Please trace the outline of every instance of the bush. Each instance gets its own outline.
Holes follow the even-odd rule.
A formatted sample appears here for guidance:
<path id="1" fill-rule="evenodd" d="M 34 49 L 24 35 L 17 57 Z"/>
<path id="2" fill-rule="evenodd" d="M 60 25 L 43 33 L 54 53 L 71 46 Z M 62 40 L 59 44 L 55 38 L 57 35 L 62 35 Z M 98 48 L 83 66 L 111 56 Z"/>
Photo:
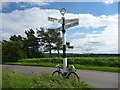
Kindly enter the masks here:
<path id="1" fill-rule="evenodd" d="M 22 49 L 22 42 L 20 41 L 9 41 L 5 43 L 2 45 L 2 61 L 5 62 L 15 62 L 19 60 L 17 59 L 25 58 L 26 56 L 23 50 Z"/>

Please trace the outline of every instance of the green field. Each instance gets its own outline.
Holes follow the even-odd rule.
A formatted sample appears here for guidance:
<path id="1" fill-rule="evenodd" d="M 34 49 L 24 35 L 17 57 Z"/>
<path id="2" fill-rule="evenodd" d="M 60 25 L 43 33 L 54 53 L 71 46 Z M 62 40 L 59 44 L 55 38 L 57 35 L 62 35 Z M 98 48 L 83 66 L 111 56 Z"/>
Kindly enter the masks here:
<path id="1" fill-rule="evenodd" d="M 43 73 L 45 74 L 34 76 L 27 76 L 14 73 L 6 72 L 1 73 L 3 74 L 2 81 L 2 88 L 81 88 L 80 90 L 82 90 L 82 88 L 88 88 L 91 90 L 92 88 L 85 82 L 81 81 L 79 82 L 67 79 L 61 78 L 57 76 L 53 76 L 49 74 Z"/>
<path id="2" fill-rule="evenodd" d="M 119 65 L 120 67 L 120 62 L 119 57 L 71 57 L 73 58 L 68 58 L 68 64 L 71 64 L 75 66 L 77 70 L 78 69 L 91 70 L 101 71 L 116 72 L 120 72 Z M 31 58 L 33 59 L 29 58 L 31 59 L 22 59 L 18 61 L 20 62 L 7 62 L 3 64 L 7 64 L 18 65 L 38 66 L 42 66 L 55 67 L 56 65 L 56 64 L 60 63 L 62 67 L 63 65 L 62 66 L 63 59 L 61 58 Z"/>
<path id="3" fill-rule="evenodd" d="M 98 66 L 113 67 L 120 67 L 120 62 L 119 57 L 71 57 L 69 58 L 68 59 L 68 64 L 77 64 L 81 65 L 94 66 Z M 20 62 L 29 63 L 57 63 L 55 64 L 59 63 L 62 63 L 63 61 L 63 59 L 61 58 L 31 58 L 33 59 L 29 58 L 31 59 L 23 59 L 19 60 Z"/>

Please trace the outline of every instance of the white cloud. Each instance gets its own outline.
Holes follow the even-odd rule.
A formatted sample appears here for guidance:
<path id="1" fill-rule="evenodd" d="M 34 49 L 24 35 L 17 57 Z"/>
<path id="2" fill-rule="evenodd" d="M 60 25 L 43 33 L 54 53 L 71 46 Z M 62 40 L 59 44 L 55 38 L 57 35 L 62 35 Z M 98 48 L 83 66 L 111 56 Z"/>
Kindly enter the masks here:
<path id="1" fill-rule="evenodd" d="M 3 31 L 3 36 L 4 34 L 9 33 L 9 35 L 19 34 L 24 35 L 24 31 L 31 28 L 36 29 L 36 28 L 45 27 L 50 27 L 59 26 L 59 25 L 48 21 L 48 16 L 57 14 L 59 15 L 59 11 L 57 10 L 44 10 L 38 8 L 34 8 L 30 9 L 27 9 L 23 11 L 19 11 L 17 10 L 10 13 L 4 13 L 0 14 L 2 15 L 2 27 L 1 27 Z M 5 38 L 4 35 L 3 38 L 7 39 Z M 7 38 L 9 37 L 8 35 Z"/>
<path id="2" fill-rule="evenodd" d="M 104 3 L 107 4 L 112 4 L 114 0 L 105 0 Z"/>
<path id="3" fill-rule="evenodd" d="M 2 2 L 50 2 L 55 0 L 0 0 Z"/>
<path id="4" fill-rule="evenodd" d="M 97 16 L 97 17 L 90 14 L 76 14 L 68 13 L 64 16 L 68 19 L 73 17 L 75 18 L 79 18 L 80 22 L 79 20 L 80 25 L 76 27 L 97 28 L 101 27 L 106 26 L 104 30 L 100 31 L 102 32 L 98 34 L 95 33 L 91 34 L 85 34 L 86 37 L 84 38 L 73 39 L 71 43 L 73 44 L 74 48 L 73 50 L 68 50 L 69 52 L 84 53 L 100 53 L 98 52 L 105 53 L 117 53 L 118 48 L 118 15 L 113 15 L 105 16 L 107 15 Z M 56 27 L 56 28 L 60 26 L 61 25 L 56 23 L 50 22 L 48 20 L 49 15 L 50 17 L 59 18 L 60 20 L 61 15 L 59 11 L 60 10 L 46 9 L 45 10 L 38 8 L 30 8 L 32 9 L 28 9 L 21 11 L 17 10 L 10 13 L 2 13 L 2 27 L 0 27 L 3 31 L 2 30 L 2 35 L 3 39 L 8 39 L 10 35 L 19 34 L 23 36 L 24 36 L 24 30 L 26 30 L 32 28 L 34 29 L 42 27 Z M 85 33 L 72 33 L 74 34 L 70 36 L 73 37 L 75 37 L 74 36 L 83 34 Z"/>
<path id="5" fill-rule="evenodd" d="M 17 4 L 17 6 L 22 7 L 20 8 L 25 7 L 34 6 L 38 6 L 49 5 L 49 2 L 52 2 L 54 0 L 1 0 L 0 6 L 0 10 L 2 10 L 4 8 L 11 7 L 9 6 L 10 2 L 13 2 Z M 19 2 L 24 2 L 25 4 L 24 5 Z"/>
<path id="6" fill-rule="evenodd" d="M 38 6 L 49 5 L 49 3 L 45 2 L 26 2 L 24 5 L 19 3 L 16 3 L 19 7 L 24 8 L 25 7 Z"/>
<path id="7" fill-rule="evenodd" d="M 120 0 L 104 0 L 103 2 L 106 4 L 111 4 L 115 2 L 118 2 Z"/>
<path id="8" fill-rule="evenodd" d="M 107 18 L 107 22 L 105 22 L 106 20 L 104 22 L 104 18 L 103 20 L 98 19 L 100 20 L 96 23 L 101 23 L 101 22 L 106 26 L 104 30 L 97 34 L 85 34 L 86 37 L 84 38 L 73 39 L 71 43 L 72 43 L 75 48 L 74 47 L 73 52 L 84 53 L 118 53 L 118 17 L 117 19 L 118 15 L 114 15 L 112 16 L 108 16 Z M 114 22 L 113 20 L 114 18 Z"/>

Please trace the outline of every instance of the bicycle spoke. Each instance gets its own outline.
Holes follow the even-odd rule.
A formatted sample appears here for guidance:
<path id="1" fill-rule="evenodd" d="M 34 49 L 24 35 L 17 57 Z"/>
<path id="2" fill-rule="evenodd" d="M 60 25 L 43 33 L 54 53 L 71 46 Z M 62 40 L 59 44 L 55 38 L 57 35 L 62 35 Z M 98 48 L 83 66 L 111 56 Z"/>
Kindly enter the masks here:
<path id="1" fill-rule="evenodd" d="M 61 72 L 57 71 L 56 71 L 52 73 L 54 74 L 52 75 L 56 76 L 63 77 Z"/>
<path id="2" fill-rule="evenodd" d="M 75 72 L 71 72 L 69 75 L 69 79 L 79 81 L 79 77 L 78 76 Z"/>

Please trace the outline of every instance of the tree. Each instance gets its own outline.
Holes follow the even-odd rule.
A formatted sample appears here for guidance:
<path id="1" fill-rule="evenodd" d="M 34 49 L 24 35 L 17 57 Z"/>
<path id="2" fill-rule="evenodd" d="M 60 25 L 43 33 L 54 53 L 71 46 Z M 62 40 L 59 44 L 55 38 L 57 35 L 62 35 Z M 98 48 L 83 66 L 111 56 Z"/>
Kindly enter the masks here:
<path id="1" fill-rule="evenodd" d="M 2 61 L 2 41 L 0 41 L 0 64 Z"/>
<path id="2" fill-rule="evenodd" d="M 15 62 L 19 60 L 17 59 L 25 58 L 26 56 L 23 50 L 22 49 L 23 46 L 21 41 L 8 41 L 4 43 L 2 43 L 2 58 L 3 62 Z"/>
<path id="3" fill-rule="evenodd" d="M 53 36 L 54 33 L 50 31 L 52 30 L 48 29 L 46 32 L 44 28 L 40 28 L 40 30 L 37 30 L 37 33 L 39 38 L 43 45 L 44 51 L 44 52 L 49 51 L 50 55 L 51 58 L 52 56 L 52 52 L 51 52 L 53 48 L 53 43 L 55 39 Z"/>
<path id="4" fill-rule="evenodd" d="M 4 40 L 0 43 L 3 44 L 7 42 L 7 40 Z"/>
<path id="5" fill-rule="evenodd" d="M 35 58 L 39 57 L 39 48 L 40 44 L 39 43 L 39 39 L 34 35 L 35 33 L 33 29 L 28 29 L 30 30 L 26 30 L 25 33 L 27 37 L 28 38 L 24 38 L 23 43 L 24 48 L 23 46 L 23 48 L 25 52 L 26 52 L 28 57 L 31 58 L 35 57 Z"/>
<path id="6" fill-rule="evenodd" d="M 15 36 L 11 36 L 10 39 L 9 37 L 10 41 L 22 41 L 23 39 L 23 37 L 19 35 L 18 36 L 14 35 Z"/>
<path id="7" fill-rule="evenodd" d="M 40 40 L 43 44 L 44 47 L 44 51 L 49 51 L 50 55 L 51 58 L 52 56 L 52 50 L 54 50 L 58 52 L 58 57 L 60 53 L 60 49 L 61 51 L 63 49 L 62 44 L 62 40 L 61 36 L 60 31 L 58 31 L 54 29 L 47 29 L 46 32 L 44 28 L 40 28 L 40 30 L 37 29 L 37 33 Z M 74 47 L 70 46 L 70 42 L 67 42 L 67 48 L 72 48 Z"/>
<path id="8" fill-rule="evenodd" d="M 60 37 L 56 39 L 56 43 L 53 49 L 56 51 L 57 51 L 58 55 L 59 58 L 60 55 L 60 50 L 62 50 L 63 49 L 62 44 L 62 38 Z"/>

